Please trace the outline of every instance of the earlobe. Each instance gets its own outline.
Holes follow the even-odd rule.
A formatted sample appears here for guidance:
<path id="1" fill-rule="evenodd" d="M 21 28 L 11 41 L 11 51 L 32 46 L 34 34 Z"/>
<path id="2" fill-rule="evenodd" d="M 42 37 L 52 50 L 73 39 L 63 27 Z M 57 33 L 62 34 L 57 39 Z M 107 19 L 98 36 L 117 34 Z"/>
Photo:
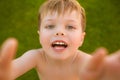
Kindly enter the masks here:
<path id="1" fill-rule="evenodd" d="M 86 33 L 84 31 L 81 36 L 81 46 L 83 44 Z"/>
<path id="2" fill-rule="evenodd" d="M 83 38 L 84 36 L 85 38 L 86 32 L 81 33 L 83 34 Z"/>
<path id="3" fill-rule="evenodd" d="M 84 41 L 84 38 L 86 34 L 84 31 L 81 36 L 81 40 Z"/>

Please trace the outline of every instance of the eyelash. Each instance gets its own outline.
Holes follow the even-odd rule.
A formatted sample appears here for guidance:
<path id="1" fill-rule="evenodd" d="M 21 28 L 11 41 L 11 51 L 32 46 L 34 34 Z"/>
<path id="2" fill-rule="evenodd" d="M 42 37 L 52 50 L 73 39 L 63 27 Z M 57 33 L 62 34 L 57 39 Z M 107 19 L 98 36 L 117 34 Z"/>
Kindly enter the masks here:
<path id="1" fill-rule="evenodd" d="M 68 24 L 67 29 L 73 30 L 71 29 L 76 29 L 74 26 L 69 25 Z"/>
<path id="2" fill-rule="evenodd" d="M 48 29 L 52 29 L 56 26 L 54 25 L 48 25 L 44 27 Z"/>
<path id="3" fill-rule="evenodd" d="M 66 26 L 66 29 L 70 30 L 77 29 L 73 26 L 70 25 Z M 55 28 L 55 25 L 48 25 L 44 27 L 47 29 L 51 29 Z"/>

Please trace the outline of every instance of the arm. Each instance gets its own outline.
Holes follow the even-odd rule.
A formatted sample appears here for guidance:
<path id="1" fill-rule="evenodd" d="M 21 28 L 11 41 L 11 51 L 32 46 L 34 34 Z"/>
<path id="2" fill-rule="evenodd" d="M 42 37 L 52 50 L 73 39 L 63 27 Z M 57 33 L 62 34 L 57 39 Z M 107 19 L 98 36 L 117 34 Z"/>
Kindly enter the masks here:
<path id="1" fill-rule="evenodd" d="M 12 79 L 15 79 L 23 74 L 31 69 L 36 67 L 38 59 L 37 61 L 38 57 L 38 55 L 35 50 L 31 50 L 25 53 L 25 54 L 18 58 L 14 60 L 13 59 L 11 66 L 12 64 L 11 71 L 11 75 Z"/>
<path id="2" fill-rule="evenodd" d="M 24 55 L 17 59 L 13 60 L 14 57 L 16 52 L 17 44 L 17 40 L 12 38 L 11 38 L 7 40 L 6 40 L 1 49 L 0 54 L 0 80 L 13 80 L 23 74 L 27 71 L 36 66 L 38 57 L 38 51 L 34 50 L 29 51 L 24 54 Z"/>

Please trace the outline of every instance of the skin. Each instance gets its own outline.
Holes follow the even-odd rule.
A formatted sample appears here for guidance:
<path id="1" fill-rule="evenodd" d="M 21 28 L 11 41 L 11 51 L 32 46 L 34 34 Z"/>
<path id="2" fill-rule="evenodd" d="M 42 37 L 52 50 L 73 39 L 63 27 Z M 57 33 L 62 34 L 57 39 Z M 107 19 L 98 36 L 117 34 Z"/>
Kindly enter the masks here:
<path id="1" fill-rule="evenodd" d="M 72 11 L 71 13 L 67 13 L 67 12 L 63 15 L 58 16 L 57 13 L 53 14 L 53 15 L 48 13 L 48 14 L 42 21 L 39 32 L 38 32 L 40 36 L 40 42 L 43 48 L 34 50 L 27 51 L 23 56 L 14 60 L 13 59 L 16 52 L 17 43 L 16 39 L 12 38 L 8 39 L 3 45 L 0 52 L 0 80 L 13 80 L 20 76 L 29 70 L 33 68 L 36 68 L 38 75 L 41 79 L 42 80 L 120 80 L 120 76 L 119 78 L 120 73 L 119 66 L 120 68 L 119 59 L 120 51 L 114 53 L 114 55 L 106 56 L 107 52 L 106 49 L 102 48 L 98 48 L 92 55 L 87 54 L 77 49 L 82 45 L 82 44 L 84 40 L 85 32 L 82 31 L 80 17 L 82 17 L 78 15 L 76 11 Z M 53 47 L 50 45 L 56 41 L 63 41 L 68 45 L 66 48 L 62 47 Z"/>
<path id="2" fill-rule="evenodd" d="M 80 47 L 82 44 L 84 39 L 85 33 L 86 32 L 82 32 L 81 20 L 81 16 L 79 16 L 80 18 L 78 18 L 76 11 L 72 11 L 74 12 L 68 13 L 67 12 L 63 15 L 62 13 L 59 17 L 57 13 L 51 14 L 48 13 L 48 14 L 42 21 L 40 28 L 40 33 L 39 31 L 40 38 L 40 42 L 44 50 L 47 55 L 47 57 L 54 59 L 59 60 L 63 62 L 64 62 L 64 59 L 72 58 L 77 52 L 79 46 Z M 58 49 L 51 47 L 51 44 L 56 41 L 64 41 L 68 46 L 67 48 L 63 48 L 63 50 L 58 48 Z"/>

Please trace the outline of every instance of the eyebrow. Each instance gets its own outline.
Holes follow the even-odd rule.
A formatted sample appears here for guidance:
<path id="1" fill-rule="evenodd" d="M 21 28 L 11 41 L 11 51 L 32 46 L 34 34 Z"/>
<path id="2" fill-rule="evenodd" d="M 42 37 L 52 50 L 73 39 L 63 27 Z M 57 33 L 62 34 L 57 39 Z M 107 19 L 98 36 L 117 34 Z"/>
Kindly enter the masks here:
<path id="1" fill-rule="evenodd" d="M 65 21 L 67 22 L 71 22 L 76 24 L 77 22 L 78 24 L 78 20 L 69 19 Z"/>
<path id="2" fill-rule="evenodd" d="M 46 19 L 43 21 L 54 21 L 54 19 Z"/>
<path id="3" fill-rule="evenodd" d="M 66 19 L 65 22 L 69 22 L 78 23 L 78 21 L 73 19 Z M 47 19 L 45 19 L 44 22 L 55 21 L 57 20 L 49 18 Z"/>
<path id="4" fill-rule="evenodd" d="M 72 22 L 78 22 L 76 20 L 70 19 L 71 20 L 66 20 Z"/>
<path id="5" fill-rule="evenodd" d="M 67 19 L 66 21 L 74 22 L 78 22 L 76 20 L 70 19 L 71 20 Z M 43 21 L 53 21 L 55 19 L 46 19 Z"/>

